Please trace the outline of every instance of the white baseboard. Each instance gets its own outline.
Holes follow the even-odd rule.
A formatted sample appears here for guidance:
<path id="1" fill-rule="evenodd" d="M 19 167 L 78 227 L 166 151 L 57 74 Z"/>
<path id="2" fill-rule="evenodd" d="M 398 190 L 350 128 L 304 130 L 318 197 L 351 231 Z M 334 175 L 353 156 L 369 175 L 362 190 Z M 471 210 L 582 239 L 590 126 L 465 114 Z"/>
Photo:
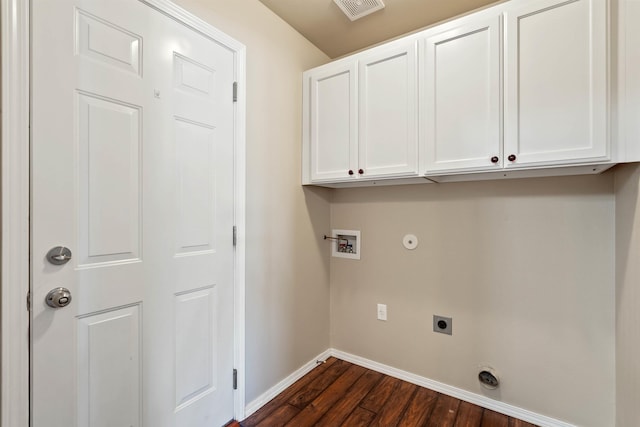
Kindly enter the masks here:
<path id="1" fill-rule="evenodd" d="M 482 407 L 543 427 L 577 427 L 571 424 L 508 404 L 436 381 L 405 371 L 367 359 L 338 350 L 334 349 L 329 349 L 328 354 L 342 360 L 397 378 Z"/>
<path id="2" fill-rule="evenodd" d="M 331 350 L 328 349 L 311 360 L 268 390 L 246 405 L 245 410 L 245 418 L 251 415 L 301 378 L 317 366 L 317 361 L 320 360 L 325 361 L 330 355 Z"/>
<path id="3" fill-rule="evenodd" d="M 430 379 L 355 355 L 335 349 L 328 349 L 311 360 L 251 402 L 245 407 L 245 417 L 248 417 L 317 366 L 317 360 L 324 360 L 330 356 L 409 382 L 464 401 L 543 427 L 577 427 L 574 425 L 502 402 Z"/>

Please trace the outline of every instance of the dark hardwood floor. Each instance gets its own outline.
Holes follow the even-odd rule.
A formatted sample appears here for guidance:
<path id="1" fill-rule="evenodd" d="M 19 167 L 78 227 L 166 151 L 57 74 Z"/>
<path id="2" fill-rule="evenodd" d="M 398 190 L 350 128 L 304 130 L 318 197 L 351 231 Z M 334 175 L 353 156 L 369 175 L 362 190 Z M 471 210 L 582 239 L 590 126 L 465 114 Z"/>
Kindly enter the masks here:
<path id="1" fill-rule="evenodd" d="M 509 417 L 398 379 L 334 358 L 330 358 L 323 364 L 318 366 L 255 413 L 239 424 L 243 427 L 300 426 L 322 426 L 331 427 L 340 426 L 357 427 L 361 426 L 404 427 L 414 426 L 435 427 L 536 427 L 529 423 Z"/>

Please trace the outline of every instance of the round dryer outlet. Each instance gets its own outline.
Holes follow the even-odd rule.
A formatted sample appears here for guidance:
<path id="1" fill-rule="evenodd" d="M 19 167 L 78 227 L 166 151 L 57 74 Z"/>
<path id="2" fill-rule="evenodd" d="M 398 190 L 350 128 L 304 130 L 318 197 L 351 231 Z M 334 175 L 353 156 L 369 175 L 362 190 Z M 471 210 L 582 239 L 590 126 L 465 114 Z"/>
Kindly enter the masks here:
<path id="1" fill-rule="evenodd" d="M 482 367 L 478 375 L 478 378 L 482 386 L 488 389 L 494 389 L 498 388 L 500 382 L 497 374 L 493 368 L 487 367 Z"/>

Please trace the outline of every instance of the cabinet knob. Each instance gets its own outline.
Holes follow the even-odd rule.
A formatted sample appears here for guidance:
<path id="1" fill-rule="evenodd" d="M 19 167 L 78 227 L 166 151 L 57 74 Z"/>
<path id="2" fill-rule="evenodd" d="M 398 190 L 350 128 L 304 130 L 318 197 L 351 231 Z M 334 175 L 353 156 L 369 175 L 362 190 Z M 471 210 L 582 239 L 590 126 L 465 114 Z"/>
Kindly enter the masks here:
<path id="1" fill-rule="evenodd" d="M 360 175 L 364 174 L 364 170 L 363 169 L 359 169 L 358 172 Z"/>
<path id="2" fill-rule="evenodd" d="M 508 156 L 508 160 L 512 162 L 516 160 L 516 155 L 512 154 Z"/>
<path id="3" fill-rule="evenodd" d="M 492 156 L 494 157 L 490 157 L 492 158 L 490 159 L 493 164 L 494 162 L 494 164 L 499 162 L 499 158 L 496 156 Z"/>
<path id="4" fill-rule="evenodd" d="M 354 174 L 353 170 L 349 170 L 348 173 L 349 175 L 353 175 Z"/>

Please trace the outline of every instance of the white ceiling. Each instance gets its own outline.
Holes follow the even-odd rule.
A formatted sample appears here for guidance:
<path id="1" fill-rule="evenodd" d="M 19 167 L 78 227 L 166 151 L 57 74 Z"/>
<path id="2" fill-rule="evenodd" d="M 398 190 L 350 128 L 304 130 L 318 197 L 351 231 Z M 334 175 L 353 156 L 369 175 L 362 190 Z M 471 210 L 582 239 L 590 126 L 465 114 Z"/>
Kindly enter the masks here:
<path id="1" fill-rule="evenodd" d="M 383 0 L 386 8 L 352 22 L 332 0 L 259 0 L 288 23 L 330 57 L 335 58 L 454 17 L 499 2 L 495 0 Z"/>

